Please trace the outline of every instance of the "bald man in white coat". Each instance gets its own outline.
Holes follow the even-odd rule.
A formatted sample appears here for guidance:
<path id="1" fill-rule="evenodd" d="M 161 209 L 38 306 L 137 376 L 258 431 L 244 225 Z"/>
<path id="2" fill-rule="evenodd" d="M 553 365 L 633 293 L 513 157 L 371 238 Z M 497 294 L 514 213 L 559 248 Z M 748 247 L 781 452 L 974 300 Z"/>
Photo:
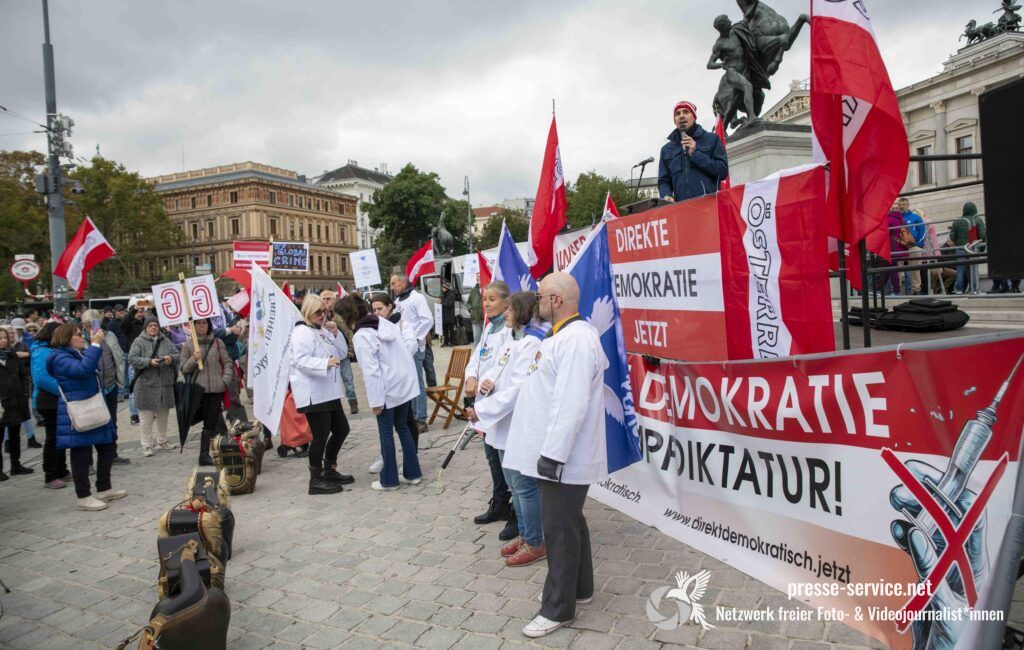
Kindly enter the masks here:
<path id="1" fill-rule="evenodd" d="M 540 318 L 553 324 L 551 334 L 541 344 L 518 396 L 511 424 L 503 465 L 539 480 L 544 538 L 547 549 L 548 572 L 542 596 L 540 613 L 522 629 L 525 635 L 536 638 L 550 633 L 574 619 L 577 604 L 589 603 L 594 591 L 593 566 L 588 527 L 582 512 L 589 486 L 607 477 L 607 468 L 603 395 L 603 374 L 607 366 L 597 330 L 578 314 L 579 290 L 575 279 L 567 273 L 553 273 L 542 280 L 538 294 Z"/>

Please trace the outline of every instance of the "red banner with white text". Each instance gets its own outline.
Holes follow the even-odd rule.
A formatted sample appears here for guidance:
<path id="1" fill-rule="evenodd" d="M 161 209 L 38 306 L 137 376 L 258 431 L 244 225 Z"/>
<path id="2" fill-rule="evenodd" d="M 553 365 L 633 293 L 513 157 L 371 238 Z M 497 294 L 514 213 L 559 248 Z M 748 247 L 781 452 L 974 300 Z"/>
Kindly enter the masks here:
<path id="1" fill-rule="evenodd" d="M 1024 421 L 1024 334 L 999 334 L 899 350 L 890 348 L 759 361 L 715 363 L 662 363 L 657 369 L 631 354 L 631 376 L 644 460 L 618 472 L 589 492 L 591 496 L 810 605 L 817 616 L 827 615 L 894 647 L 976 647 L 981 623 L 1001 614 L 988 609 L 993 566 L 1000 553 L 1012 509 Z M 732 620 L 719 608 L 707 607 L 707 621 Z"/>

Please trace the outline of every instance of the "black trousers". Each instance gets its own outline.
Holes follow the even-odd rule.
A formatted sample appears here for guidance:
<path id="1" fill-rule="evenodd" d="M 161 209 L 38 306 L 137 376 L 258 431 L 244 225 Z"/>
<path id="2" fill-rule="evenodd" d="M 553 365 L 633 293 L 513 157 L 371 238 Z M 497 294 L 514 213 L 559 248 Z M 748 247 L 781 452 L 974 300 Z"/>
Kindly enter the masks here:
<path id="1" fill-rule="evenodd" d="M 492 482 L 492 497 L 498 503 L 502 503 L 510 498 L 510 491 L 505 479 L 498 450 L 484 442 L 484 450 L 491 474 Z"/>
<path id="2" fill-rule="evenodd" d="M 104 400 L 110 414 L 112 427 L 113 427 L 115 436 L 114 445 L 115 457 L 117 454 L 117 435 L 118 431 L 117 424 L 117 400 L 118 392 L 116 389 L 108 393 L 104 393 L 103 396 Z"/>
<path id="3" fill-rule="evenodd" d="M 436 373 L 434 365 L 434 356 L 432 348 L 432 341 L 426 345 L 424 352 L 423 363 L 425 385 L 429 387 L 433 387 L 437 385 Z"/>
<path id="4" fill-rule="evenodd" d="M 203 430 L 212 436 L 216 428 L 221 415 L 223 404 L 223 392 L 217 393 L 204 393 L 200 403 L 200 408 L 199 412 L 202 416 L 203 420 Z"/>
<path id="5" fill-rule="evenodd" d="M 42 455 L 42 467 L 44 475 L 44 482 L 49 482 L 62 477 L 68 472 L 67 455 L 66 450 L 56 448 L 56 409 L 39 408 L 39 412 L 42 417 L 45 433 L 44 445 Z"/>
<path id="6" fill-rule="evenodd" d="M 72 473 L 77 498 L 83 498 L 91 496 L 89 476 L 89 467 L 92 461 L 92 447 L 85 447 L 71 448 L 70 452 Z M 105 491 L 111 488 L 110 476 L 113 460 L 116 455 L 116 445 L 112 442 L 103 444 L 95 445 L 97 456 L 95 486 L 97 491 Z"/>
<path id="7" fill-rule="evenodd" d="M 17 424 L 0 426 L 0 440 L 3 440 L 5 430 L 8 438 L 7 446 L 9 450 L 10 464 L 12 468 L 20 464 L 21 444 L 20 436 L 21 424 Z M 0 452 L 0 471 L 3 467 L 2 452 Z"/>
<path id="8" fill-rule="evenodd" d="M 336 466 L 339 451 L 350 430 L 349 425 L 339 402 L 338 407 L 329 411 L 309 412 L 304 414 L 309 424 L 313 437 L 309 449 L 309 467 L 324 469 Z"/>
<path id="9" fill-rule="evenodd" d="M 553 621 L 564 622 L 575 618 L 577 600 L 591 597 L 594 592 L 593 563 L 589 532 L 583 513 L 583 508 L 590 485 L 571 485 L 540 479 L 538 483 L 540 488 L 543 530 L 547 553 L 548 572 L 543 593 L 541 615 Z"/>

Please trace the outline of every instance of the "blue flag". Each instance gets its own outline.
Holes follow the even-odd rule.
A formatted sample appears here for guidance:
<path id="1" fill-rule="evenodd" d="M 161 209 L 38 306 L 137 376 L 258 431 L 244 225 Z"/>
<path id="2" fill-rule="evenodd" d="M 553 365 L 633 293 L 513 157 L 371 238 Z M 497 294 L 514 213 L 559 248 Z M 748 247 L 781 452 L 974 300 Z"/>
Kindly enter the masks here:
<path id="1" fill-rule="evenodd" d="M 638 425 L 633 402 L 624 338 L 619 309 L 615 299 L 606 224 L 601 222 L 591 234 L 567 271 L 576 279 L 580 291 L 579 314 L 598 330 L 608 365 L 604 375 L 604 399 L 608 472 L 612 473 L 640 460 L 641 454 L 637 430 Z"/>
<path id="2" fill-rule="evenodd" d="M 496 259 L 493 271 L 492 280 L 500 280 L 505 282 L 509 287 L 512 293 L 519 291 L 537 291 L 538 285 L 531 274 L 529 266 L 522 257 L 507 227 L 503 221 Z"/>

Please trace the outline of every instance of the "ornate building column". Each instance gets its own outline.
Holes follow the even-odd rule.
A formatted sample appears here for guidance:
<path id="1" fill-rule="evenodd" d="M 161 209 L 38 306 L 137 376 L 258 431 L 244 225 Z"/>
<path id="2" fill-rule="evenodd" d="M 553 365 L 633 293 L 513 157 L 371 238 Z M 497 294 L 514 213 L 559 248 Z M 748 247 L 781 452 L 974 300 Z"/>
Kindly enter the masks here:
<path id="1" fill-rule="evenodd" d="M 947 119 L 945 103 L 940 100 L 928 105 L 935 111 L 935 148 L 934 153 L 937 155 L 944 155 L 948 154 L 948 139 L 946 131 Z M 949 161 L 939 161 L 934 166 L 936 174 L 936 185 L 940 187 L 948 186 L 949 182 Z"/>

